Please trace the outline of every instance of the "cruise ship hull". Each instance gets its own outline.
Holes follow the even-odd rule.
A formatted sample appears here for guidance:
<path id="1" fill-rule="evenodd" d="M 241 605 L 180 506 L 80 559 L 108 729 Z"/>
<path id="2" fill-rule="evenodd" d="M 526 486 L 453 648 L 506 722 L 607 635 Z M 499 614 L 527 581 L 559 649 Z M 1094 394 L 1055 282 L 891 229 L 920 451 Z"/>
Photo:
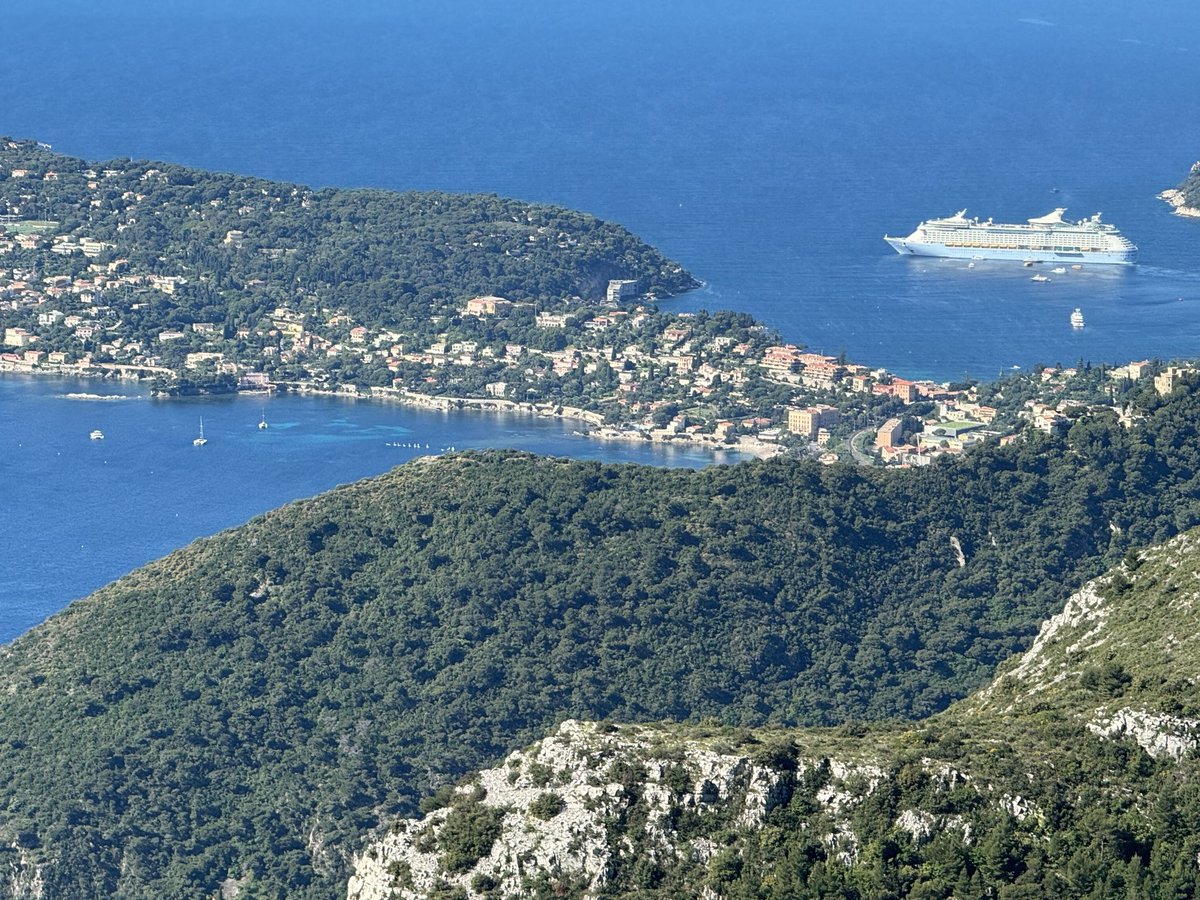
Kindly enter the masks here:
<path id="1" fill-rule="evenodd" d="M 1059 262 L 1079 264 L 1097 264 L 1130 265 L 1135 262 L 1136 250 L 1049 251 L 1021 248 L 978 248 L 956 247 L 905 238 L 885 237 L 885 241 L 899 253 L 905 255 L 963 259 L 997 259 L 1042 262 Z"/>
<path id="2" fill-rule="evenodd" d="M 1128 265 L 1134 263 L 1137 247 L 1109 223 L 1102 222 L 1099 213 L 1072 223 L 1064 219 L 1065 208 L 1060 207 L 1046 215 L 1028 219 L 1025 224 L 1003 223 L 966 217 L 966 209 L 952 216 L 924 221 L 906 238 L 883 237 L 899 254 L 964 259 L 988 259 L 1087 264 Z"/>

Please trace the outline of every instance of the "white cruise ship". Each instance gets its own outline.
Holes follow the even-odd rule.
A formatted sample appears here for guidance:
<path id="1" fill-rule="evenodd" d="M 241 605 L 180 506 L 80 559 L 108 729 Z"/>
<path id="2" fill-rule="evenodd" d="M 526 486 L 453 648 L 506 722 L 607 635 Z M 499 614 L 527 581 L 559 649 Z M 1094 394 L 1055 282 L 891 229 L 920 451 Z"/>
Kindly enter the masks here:
<path id="1" fill-rule="evenodd" d="M 884 240 L 900 254 L 971 259 L 1015 259 L 1024 261 L 1108 264 L 1133 264 L 1137 249 L 1115 226 L 1100 221 L 1100 214 L 1073 223 L 1063 219 L 1064 208 L 1059 208 L 1044 216 L 1029 219 L 1027 224 L 1005 224 L 966 218 L 966 209 L 950 217 L 922 222 L 907 238 L 884 236 Z"/>

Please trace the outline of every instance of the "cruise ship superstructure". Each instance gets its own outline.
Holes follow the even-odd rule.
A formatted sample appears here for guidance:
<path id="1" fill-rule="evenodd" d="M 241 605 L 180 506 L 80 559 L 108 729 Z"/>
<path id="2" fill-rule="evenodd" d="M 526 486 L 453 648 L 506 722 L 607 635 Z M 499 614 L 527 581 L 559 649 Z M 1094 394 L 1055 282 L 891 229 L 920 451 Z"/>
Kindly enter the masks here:
<path id="1" fill-rule="evenodd" d="M 1039 262 L 1054 261 L 1101 264 L 1133 264 L 1137 247 L 1113 225 L 1101 222 L 1100 214 L 1075 222 L 1064 221 L 1065 208 L 1059 208 L 1044 216 L 1029 219 L 1026 224 L 1006 224 L 966 217 L 966 209 L 950 217 L 922 222 L 907 238 L 883 237 L 899 254 L 972 259 L 1010 259 Z"/>

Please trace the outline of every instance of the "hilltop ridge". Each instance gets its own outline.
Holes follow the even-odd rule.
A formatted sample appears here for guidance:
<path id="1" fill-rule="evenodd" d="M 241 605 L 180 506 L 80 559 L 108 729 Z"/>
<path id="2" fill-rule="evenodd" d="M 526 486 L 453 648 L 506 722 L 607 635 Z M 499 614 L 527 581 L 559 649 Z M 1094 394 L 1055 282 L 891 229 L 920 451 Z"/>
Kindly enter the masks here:
<path id="1" fill-rule="evenodd" d="M 1004 667 L 988 687 L 960 705 L 981 714 L 1007 716 L 1033 707 L 1061 709 L 1087 723 L 1088 728 L 1099 735 L 1132 737 L 1150 756 L 1184 757 L 1200 747 L 1200 625 L 1200 532 L 1193 530 L 1160 546 L 1128 554 L 1122 564 L 1072 596 L 1062 611 L 1044 623 L 1031 648 Z"/>

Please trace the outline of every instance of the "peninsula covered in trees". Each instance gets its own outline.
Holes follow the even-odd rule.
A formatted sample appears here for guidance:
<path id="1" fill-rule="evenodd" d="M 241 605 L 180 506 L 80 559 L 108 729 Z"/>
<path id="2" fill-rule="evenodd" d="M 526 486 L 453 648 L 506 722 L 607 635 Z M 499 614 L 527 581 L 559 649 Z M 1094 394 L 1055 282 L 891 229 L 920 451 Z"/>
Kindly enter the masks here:
<path id="1" fill-rule="evenodd" d="M 91 163 L 54 153 L 33 141 L 0 141 L 0 371 L 147 379 L 160 394 L 279 390 L 333 393 L 451 409 L 463 405 L 574 417 L 599 438 L 688 442 L 769 456 L 787 448 L 797 453 L 919 465 L 1031 424 L 1046 431 L 1062 430 L 1087 407 L 1124 408 L 1123 395 L 1139 377 L 1162 374 L 1159 364 L 1146 360 L 1113 370 L 1080 365 L 1041 370 L 1000 387 L 913 380 L 789 344 L 745 314 L 665 312 L 655 301 L 698 286 L 693 276 L 621 227 L 566 209 L 486 196 L 311 188 L 166 164 L 125 160 Z"/>

